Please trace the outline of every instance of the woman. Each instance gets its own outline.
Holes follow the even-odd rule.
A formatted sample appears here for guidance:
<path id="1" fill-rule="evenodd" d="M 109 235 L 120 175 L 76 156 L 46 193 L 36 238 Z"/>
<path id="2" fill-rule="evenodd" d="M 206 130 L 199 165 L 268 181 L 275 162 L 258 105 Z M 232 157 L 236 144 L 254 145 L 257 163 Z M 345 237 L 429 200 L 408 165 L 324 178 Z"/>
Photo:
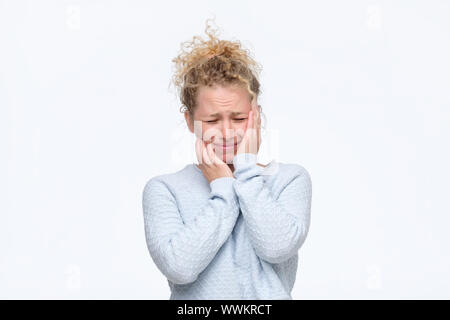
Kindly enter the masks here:
<path id="1" fill-rule="evenodd" d="M 295 281 L 298 262 L 298 251 L 304 242 L 309 231 L 312 188 L 310 176 L 304 167 L 297 164 L 279 163 L 273 160 L 267 166 L 256 162 L 260 143 L 260 118 L 261 108 L 257 103 L 260 84 L 256 77 L 258 65 L 241 46 L 239 41 L 233 42 L 217 39 L 207 24 L 206 31 L 210 40 L 204 41 L 195 36 L 188 45 L 191 51 L 183 51 L 174 61 L 177 69 L 173 82 L 178 86 L 187 126 L 196 136 L 196 153 L 199 164 L 189 164 L 177 172 L 153 177 L 146 184 L 143 191 L 143 205 L 146 240 L 149 252 L 157 267 L 167 278 L 171 293 L 170 299 L 292 299 L 291 292 Z"/>

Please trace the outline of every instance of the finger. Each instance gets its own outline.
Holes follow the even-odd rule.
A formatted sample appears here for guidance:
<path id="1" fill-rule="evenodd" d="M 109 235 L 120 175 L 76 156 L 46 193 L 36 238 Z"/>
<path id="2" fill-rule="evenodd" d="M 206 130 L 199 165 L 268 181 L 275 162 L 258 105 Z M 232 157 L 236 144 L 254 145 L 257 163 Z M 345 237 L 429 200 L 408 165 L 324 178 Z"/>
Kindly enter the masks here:
<path id="1" fill-rule="evenodd" d="M 211 146 L 211 155 L 212 155 L 211 157 L 216 165 L 224 164 L 223 160 L 219 157 L 215 151 L 215 147 L 213 146 Z"/>
<path id="2" fill-rule="evenodd" d="M 208 155 L 207 148 L 207 147 L 204 142 L 203 145 L 202 151 L 203 159 L 203 160 L 206 165 L 211 165 L 212 163 Z"/>
<path id="3" fill-rule="evenodd" d="M 216 163 L 216 159 L 215 152 L 213 148 L 212 143 L 210 143 L 210 145 L 209 143 L 207 147 L 206 150 L 207 148 L 207 153 L 210 160 L 211 160 L 212 164 L 215 164 Z"/>
<path id="4" fill-rule="evenodd" d="M 259 115 L 258 108 L 255 104 L 254 109 L 254 115 L 255 113 L 254 122 L 254 128 L 256 129 L 258 127 L 259 119 Z"/>
<path id="5" fill-rule="evenodd" d="M 259 110 L 259 107 L 257 107 L 257 113 L 256 128 L 258 131 L 258 133 L 261 127 L 261 114 Z"/>
<path id="6" fill-rule="evenodd" d="M 259 128 L 261 124 L 261 115 L 259 106 L 256 106 L 255 109 L 256 109 L 257 119 L 257 127 Z"/>
<path id="7" fill-rule="evenodd" d="M 255 107 L 254 106 L 253 117 L 253 124 L 252 128 L 255 129 L 257 124 L 257 112 Z"/>
<path id="8" fill-rule="evenodd" d="M 245 132 L 244 132 L 238 145 L 237 152 L 238 153 L 243 153 L 245 151 L 245 147 L 247 138 L 247 128 Z"/>
<path id="9" fill-rule="evenodd" d="M 258 146 L 257 144 L 258 150 L 261 143 L 261 123 L 260 121 L 258 126 L 257 133 L 257 140 Z"/>
<path id="10" fill-rule="evenodd" d="M 253 119 L 254 116 L 252 115 L 254 114 L 253 111 L 252 109 L 249 113 L 249 117 L 248 119 L 246 131 L 249 129 L 247 128 L 252 128 L 254 120 Z"/>
<path id="11" fill-rule="evenodd" d="M 259 131 L 261 127 L 261 115 L 260 110 L 258 105 L 256 106 L 255 107 L 255 128 L 259 135 Z"/>
<path id="12" fill-rule="evenodd" d="M 256 153 L 257 149 L 258 139 L 258 112 L 257 108 L 254 103 L 252 108 L 253 120 L 251 129 L 249 133 L 249 141 L 248 152 L 252 153 Z"/>
<path id="13" fill-rule="evenodd" d="M 195 144 L 195 148 L 196 154 L 199 164 L 202 164 L 202 157 L 201 144 L 201 140 L 197 138 Z"/>

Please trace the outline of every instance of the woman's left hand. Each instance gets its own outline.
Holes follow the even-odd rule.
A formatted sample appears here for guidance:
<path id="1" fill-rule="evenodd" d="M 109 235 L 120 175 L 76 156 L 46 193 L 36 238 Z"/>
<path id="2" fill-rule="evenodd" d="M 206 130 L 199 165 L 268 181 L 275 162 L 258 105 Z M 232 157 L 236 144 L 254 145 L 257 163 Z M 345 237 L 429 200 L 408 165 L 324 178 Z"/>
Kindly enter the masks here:
<path id="1" fill-rule="evenodd" d="M 256 154 L 258 153 L 261 141 L 260 132 L 261 124 L 261 120 L 259 107 L 255 100 L 252 104 L 252 108 L 250 112 L 249 111 L 249 116 L 246 129 L 244 136 L 237 149 L 237 154 L 244 153 L 251 153 Z"/>

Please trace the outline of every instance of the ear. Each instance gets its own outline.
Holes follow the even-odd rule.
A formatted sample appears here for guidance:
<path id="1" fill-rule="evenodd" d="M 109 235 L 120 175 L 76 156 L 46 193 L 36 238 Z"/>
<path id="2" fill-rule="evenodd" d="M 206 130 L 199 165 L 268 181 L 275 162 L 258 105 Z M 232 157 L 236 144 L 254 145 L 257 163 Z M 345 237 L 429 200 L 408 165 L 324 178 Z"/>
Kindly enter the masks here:
<path id="1" fill-rule="evenodd" d="M 188 111 L 185 111 L 184 114 L 187 125 L 191 133 L 194 133 L 193 120 L 192 122 Z"/>

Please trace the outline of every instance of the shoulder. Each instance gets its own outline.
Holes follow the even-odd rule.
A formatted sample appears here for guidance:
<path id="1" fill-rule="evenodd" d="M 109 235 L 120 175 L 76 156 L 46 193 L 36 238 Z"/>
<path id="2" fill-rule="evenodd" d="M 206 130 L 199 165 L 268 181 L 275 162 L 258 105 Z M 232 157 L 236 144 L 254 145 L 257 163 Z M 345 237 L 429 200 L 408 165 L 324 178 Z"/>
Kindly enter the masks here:
<path id="1" fill-rule="evenodd" d="M 164 183 L 164 179 L 163 175 L 159 175 L 151 178 L 145 183 L 142 193 L 142 199 L 144 203 L 158 197 L 163 194 L 167 194 L 168 190 L 169 190 L 165 182 Z"/>
<path id="2" fill-rule="evenodd" d="M 281 163 L 280 166 L 280 178 L 278 182 L 277 197 L 283 195 L 284 199 L 288 198 L 290 199 L 294 199 L 296 205 L 300 205 L 298 201 L 301 200 L 302 205 L 310 205 L 312 198 L 312 183 L 311 176 L 307 169 L 302 165 L 294 163 Z"/>
<path id="3" fill-rule="evenodd" d="M 309 172 L 303 165 L 295 163 L 278 163 L 280 173 L 283 177 L 286 182 L 299 181 L 305 186 L 311 188 L 312 186 L 312 181 L 311 176 Z"/>
<path id="4" fill-rule="evenodd" d="M 265 171 L 266 175 L 272 175 L 274 174 L 281 175 L 284 177 L 292 177 L 292 178 L 300 176 L 310 179 L 312 179 L 307 169 L 303 165 L 295 163 L 290 163 L 274 161 L 265 166 Z"/>
<path id="5" fill-rule="evenodd" d="M 152 192 L 159 191 L 164 191 L 168 189 L 171 181 L 176 180 L 179 175 L 179 171 L 171 173 L 167 173 L 156 175 L 148 179 L 145 184 L 143 190 L 144 195 L 149 194 Z"/>
<path id="6" fill-rule="evenodd" d="M 192 173 L 190 169 L 190 165 L 187 165 L 180 169 L 174 172 L 156 175 L 148 179 L 144 185 L 143 192 L 143 196 L 149 195 L 151 193 L 170 193 L 174 194 L 176 189 L 180 187 L 184 187 L 184 184 L 191 182 L 192 184 Z"/>
<path id="7" fill-rule="evenodd" d="M 272 161 L 265 169 L 263 173 L 265 180 L 270 187 L 273 194 L 277 197 L 283 192 L 287 190 L 297 190 L 302 193 L 311 193 L 312 186 L 311 177 L 307 169 L 302 165 L 295 163 L 289 163 L 276 161 Z"/>
<path id="8" fill-rule="evenodd" d="M 311 176 L 308 170 L 302 165 L 294 163 L 285 164 L 285 165 L 288 171 L 289 172 L 295 176 L 300 176 L 306 179 L 311 180 Z"/>

